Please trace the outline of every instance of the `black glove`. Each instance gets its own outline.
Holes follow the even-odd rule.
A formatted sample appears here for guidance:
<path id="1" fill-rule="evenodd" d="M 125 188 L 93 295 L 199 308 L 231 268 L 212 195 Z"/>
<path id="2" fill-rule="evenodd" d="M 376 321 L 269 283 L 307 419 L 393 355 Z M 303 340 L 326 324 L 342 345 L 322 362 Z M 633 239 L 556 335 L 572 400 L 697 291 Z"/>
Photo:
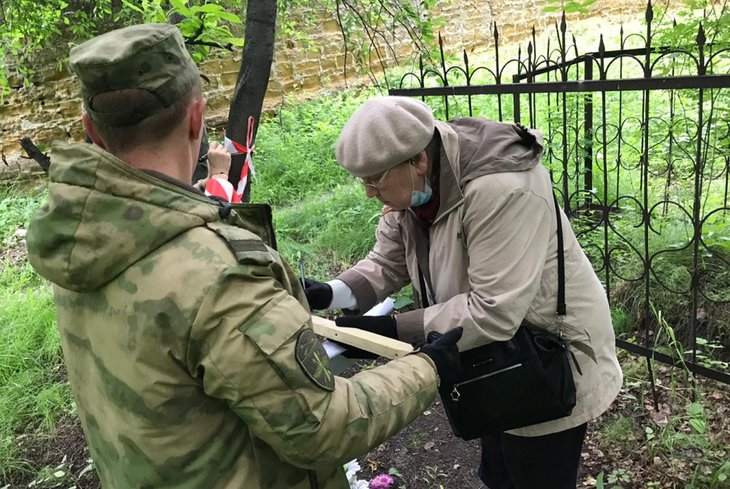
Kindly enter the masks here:
<path id="1" fill-rule="evenodd" d="M 452 384 L 458 380 L 461 372 L 461 362 L 457 342 L 461 338 L 463 331 L 463 327 L 457 327 L 442 335 L 440 333 L 432 332 L 428 334 L 428 343 L 422 346 L 418 351 L 429 356 L 436 366 L 438 374 L 441 380 L 441 384 Z"/>
<path id="2" fill-rule="evenodd" d="M 397 329 L 395 317 L 388 315 L 383 316 L 344 316 L 340 317 L 335 320 L 336 325 L 342 327 L 352 327 L 367 331 L 390 338 L 397 339 Z"/>
<path id="3" fill-rule="evenodd" d="M 325 283 L 310 280 L 305 278 L 304 281 L 305 286 L 304 290 L 310 309 L 325 309 L 329 307 L 333 298 L 333 294 L 331 286 Z"/>

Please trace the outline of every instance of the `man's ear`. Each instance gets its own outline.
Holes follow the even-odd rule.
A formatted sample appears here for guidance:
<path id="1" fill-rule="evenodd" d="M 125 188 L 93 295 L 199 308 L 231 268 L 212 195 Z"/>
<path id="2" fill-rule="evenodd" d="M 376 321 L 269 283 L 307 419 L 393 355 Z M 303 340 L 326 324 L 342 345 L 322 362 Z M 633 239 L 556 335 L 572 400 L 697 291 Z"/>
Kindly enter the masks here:
<path id="1" fill-rule="evenodd" d="M 195 99 L 191 104 L 188 115 L 189 125 L 189 138 L 196 141 L 201 135 L 203 127 L 203 115 L 207 102 L 206 98 Z"/>
<path id="2" fill-rule="evenodd" d="M 93 143 L 98 146 L 105 150 L 107 149 L 105 144 L 97 132 L 93 122 L 91 118 L 87 112 L 82 113 L 82 123 L 85 130 L 87 134 Z"/>
<path id="3" fill-rule="evenodd" d="M 413 164 L 416 171 L 417 175 L 422 176 L 426 174 L 428 170 L 428 155 L 425 149 L 418 154 L 417 158 Z"/>

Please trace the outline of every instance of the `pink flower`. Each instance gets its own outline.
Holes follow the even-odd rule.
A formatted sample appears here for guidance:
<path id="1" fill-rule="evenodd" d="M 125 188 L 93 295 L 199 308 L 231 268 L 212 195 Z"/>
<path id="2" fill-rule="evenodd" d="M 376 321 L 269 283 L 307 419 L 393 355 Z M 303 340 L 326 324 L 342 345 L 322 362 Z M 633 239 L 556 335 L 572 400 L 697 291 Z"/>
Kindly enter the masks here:
<path id="1" fill-rule="evenodd" d="M 385 474 L 379 474 L 370 481 L 369 488 L 372 489 L 388 489 L 392 487 L 395 482 L 395 478 L 389 475 Z"/>

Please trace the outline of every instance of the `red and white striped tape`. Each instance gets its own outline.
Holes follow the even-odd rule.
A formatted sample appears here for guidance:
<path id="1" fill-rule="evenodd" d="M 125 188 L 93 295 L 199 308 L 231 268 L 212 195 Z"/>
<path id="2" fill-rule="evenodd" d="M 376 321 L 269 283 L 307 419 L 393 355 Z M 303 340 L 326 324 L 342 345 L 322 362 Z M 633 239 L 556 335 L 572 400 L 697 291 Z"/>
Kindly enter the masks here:
<path id="1" fill-rule="evenodd" d="M 246 139 L 246 146 L 230 139 L 226 136 L 224 139 L 224 145 L 227 151 L 232 155 L 246 154 L 245 160 L 241 170 L 237 187 L 234 193 L 234 200 L 228 199 L 231 202 L 237 203 L 241 201 L 247 184 L 250 178 L 255 177 L 255 170 L 252 157 L 256 147 L 253 143 L 253 132 L 255 124 L 255 118 L 251 116 L 248 119 L 248 123 Z M 206 194 L 208 190 L 206 186 Z"/>

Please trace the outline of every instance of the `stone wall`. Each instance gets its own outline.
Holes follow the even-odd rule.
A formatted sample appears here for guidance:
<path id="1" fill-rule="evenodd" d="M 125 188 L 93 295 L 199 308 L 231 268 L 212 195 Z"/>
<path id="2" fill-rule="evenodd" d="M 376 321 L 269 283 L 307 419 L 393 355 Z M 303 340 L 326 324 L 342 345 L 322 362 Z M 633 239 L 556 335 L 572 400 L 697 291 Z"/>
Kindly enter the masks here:
<path id="1" fill-rule="evenodd" d="M 17 174 L 37 170 L 34 163 L 20 156 L 19 138 L 27 136 L 42 148 L 54 139 L 79 140 L 83 138 L 80 116 L 81 107 L 78 84 L 65 69 L 52 66 L 37 72 L 33 77 L 30 86 L 13 88 L 0 106 L 0 179 L 14 178 Z M 287 96 L 300 97 L 316 95 L 325 89 L 334 89 L 344 86 L 345 59 L 340 31 L 335 18 L 328 14 L 309 12 L 314 19 L 312 32 L 307 33 L 309 45 L 300 40 L 280 39 L 276 45 L 274 62 L 264 108 L 271 111 Z M 500 46 L 529 37 L 533 24 L 538 33 L 552 27 L 559 15 L 542 13 L 546 0 L 458 0 L 439 8 L 446 22 L 442 32 L 450 53 L 458 53 L 463 49 L 471 53 L 479 53 L 493 48 L 492 23 L 496 22 L 500 29 Z M 228 114 L 228 103 L 236 82 L 241 56 L 233 56 L 202 62 L 201 69 L 212 80 L 205 88 L 208 101 L 208 123 L 214 126 L 224 125 Z M 643 18 L 646 0 L 599 0 L 595 15 L 610 19 L 615 23 Z M 370 79 L 354 72 L 354 60 L 350 54 L 347 84 L 366 84 Z M 402 41 L 392 43 L 398 55 L 407 59 L 411 46 L 407 36 L 395 35 Z"/>

